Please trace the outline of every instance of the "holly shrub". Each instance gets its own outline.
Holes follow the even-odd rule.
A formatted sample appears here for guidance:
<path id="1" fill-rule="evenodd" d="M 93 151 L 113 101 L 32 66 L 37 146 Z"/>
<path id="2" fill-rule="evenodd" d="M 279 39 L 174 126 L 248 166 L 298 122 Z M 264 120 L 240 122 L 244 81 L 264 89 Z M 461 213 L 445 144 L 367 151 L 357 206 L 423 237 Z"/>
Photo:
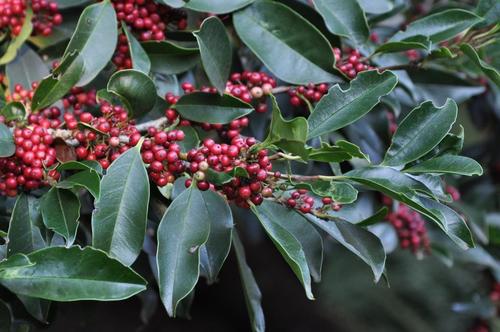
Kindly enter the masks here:
<path id="1" fill-rule="evenodd" d="M 435 256 L 447 264 L 463 261 L 477 264 L 491 276 L 490 309 L 500 302 L 498 261 L 489 253 L 487 228 L 500 225 L 498 214 L 498 154 L 486 152 L 498 147 L 500 86 L 499 3 L 494 0 L 424 3 L 401 0 L 254 0 L 0 0 L 1 105 L 0 120 L 0 209 L 2 218 L 0 280 L 6 298 L 0 302 L 3 330 L 14 329 L 27 322 L 49 323 L 50 302 L 123 300 L 147 290 L 160 299 L 166 316 L 187 318 L 198 281 L 225 284 L 217 277 L 231 251 L 237 266 L 252 331 L 265 330 L 260 288 L 245 257 L 244 243 L 252 233 L 265 233 L 290 268 L 289 278 L 297 279 L 308 299 L 314 300 L 313 282 L 320 282 L 326 242 L 336 241 L 368 266 L 376 283 L 390 280 L 390 267 L 385 256 L 398 248 L 411 253 L 412 264 L 419 264 L 418 259 Z M 461 153 L 464 140 L 463 112 L 490 114 L 488 123 L 496 128 L 496 135 L 488 145 Z M 474 331 L 485 331 L 495 311 L 487 316 L 480 316 Z M 481 165 L 470 157 L 476 157 L 489 169 L 486 178 Z M 460 192 L 473 193 L 468 200 L 460 197 Z M 33 318 L 16 315 L 24 310 Z"/>

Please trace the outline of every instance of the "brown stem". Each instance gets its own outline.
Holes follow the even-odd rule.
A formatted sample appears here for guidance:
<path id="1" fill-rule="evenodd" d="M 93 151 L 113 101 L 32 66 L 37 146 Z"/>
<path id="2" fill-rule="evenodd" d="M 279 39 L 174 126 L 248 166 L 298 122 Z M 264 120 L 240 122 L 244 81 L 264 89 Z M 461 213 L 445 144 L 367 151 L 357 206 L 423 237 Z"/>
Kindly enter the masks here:
<path id="1" fill-rule="evenodd" d="M 346 177 L 338 176 L 316 175 L 312 176 L 298 175 L 292 174 L 281 174 L 279 178 L 289 180 L 293 180 L 299 182 L 307 182 L 323 180 L 323 181 L 327 181 L 343 179 Z M 268 172 L 268 175 L 273 176 L 276 174 L 273 172 Z"/>

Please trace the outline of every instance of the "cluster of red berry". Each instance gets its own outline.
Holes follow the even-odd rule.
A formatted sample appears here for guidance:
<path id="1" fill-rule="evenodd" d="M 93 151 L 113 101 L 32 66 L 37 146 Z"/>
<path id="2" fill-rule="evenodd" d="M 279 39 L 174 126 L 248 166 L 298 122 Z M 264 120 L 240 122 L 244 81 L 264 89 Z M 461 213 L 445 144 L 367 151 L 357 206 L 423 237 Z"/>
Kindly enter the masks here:
<path id="1" fill-rule="evenodd" d="M 352 79 L 356 77 L 358 73 L 363 71 L 370 70 L 376 68 L 363 61 L 362 62 L 362 57 L 359 51 L 354 49 L 348 49 L 343 53 L 340 48 L 333 48 L 337 68 L 348 77 Z"/>
<path id="2" fill-rule="evenodd" d="M 18 191 L 23 189 L 30 190 L 36 189 L 43 185 L 47 184 L 50 177 L 56 181 L 59 177 L 59 173 L 55 170 L 48 170 L 56 161 L 56 150 L 52 145 L 54 141 L 53 137 L 48 131 L 48 129 L 39 125 L 33 124 L 30 128 L 16 128 L 14 132 L 15 154 L 8 158 L 0 158 L 0 194 L 12 197 L 17 195 Z"/>
<path id="3" fill-rule="evenodd" d="M 290 103 L 296 107 L 301 106 L 305 104 L 304 98 L 311 103 L 318 102 L 328 91 L 329 86 L 325 83 L 316 85 L 310 84 L 303 86 L 299 86 L 295 88 L 289 89 L 288 93 L 290 97 Z"/>
<path id="4" fill-rule="evenodd" d="M 112 3 L 116 11 L 118 20 L 125 22 L 132 32 L 141 41 L 148 41 L 153 40 L 160 41 L 166 39 L 166 32 L 168 24 L 175 26 L 174 29 L 183 30 L 187 27 L 187 22 L 186 13 L 162 4 L 159 4 L 151 0 L 113 0 Z M 119 36 L 118 44 L 113 61 L 119 69 L 131 68 L 132 64 L 126 35 L 122 32 Z"/>
<path id="5" fill-rule="evenodd" d="M 104 101 L 100 106 L 101 116 L 97 117 L 88 112 L 83 112 L 76 118 L 74 114 L 66 113 L 63 116 L 66 128 L 72 131 L 73 138 L 79 143 L 75 150 L 76 156 L 78 160 L 97 160 L 105 170 L 112 162 L 131 147 L 136 145 L 141 140 L 141 135 L 135 127 L 132 121 L 129 120 L 127 112 L 122 106 L 113 106 Z M 79 128 L 78 121 L 88 126 Z"/>
<path id="6" fill-rule="evenodd" d="M 65 110 L 73 109 L 73 115 L 78 116 L 83 113 L 86 107 L 94 107 L 97 105 L 96 98 L 96 90 L 92 89 L 87 91 L 80 87 L 73 87 L 70 91 L 62 100 L 63 106 Z"/>
<path id="7" fill-rule="evenodd" d="M 313 197 L 309 195 L 307 189 L 299 189 L 292 192 L 286 202 L 289 207 L 294 208 L 298 210 L 303 213 L 310 213 L 314 209 L 315 201 Z M 329 209 L 336 211 L 340 210 L 342 206 L 334 201 L 329 197 L 322 197 L 321 201 L 322 205 L 319 209 L 323 211 Z"/>
<path id="8" fill-rule="evenodd" d="M 238 98 L 247 103 L 256 102 L 255 109 L 257 113 L 265 113 L 267 110 L 267 106 L 264 98 L 273 92 L 272 91 L 276 86 L 276 80 L 263 72 L 254 72 L 244 71 L 241 73 L 234 73 L 230 76 L 230 80 L 226 84 L 226 93 Z"/>
<path id="9" fill-rule="evenodd" d="M 169 183 L 173 183 L 178 175 L 184 171 L 185 166 L 181 158 L 181 148 L 176 142 L 184 140 L 185 133 L 181 130 L 172 130 L 167 132 L 158 130 L 151 126 L 148 130 L 148 134 L 150 138 L 145 139 L 141 147 L 141 153 L 144 163 L 148 164 L 148 170 L 150 178 L 154 181 L 156 185 L 163 187 Z"/>
<path id="10" fill-rule="evenodd" d="M 396 209 L 392 210 L 393 202 L 391 198 L 384 196 L 383 198 L 383 202 L 390 210 L 387 219 L 396 230 L 399 240 L 400 245 L 402 249 L 410 249 L 412 252 L 417 253 L 421 252 L 430 253 L 430 242 L 424 220 L 418 212 L 412 210 L 407 206 L 401 203 L 397 203 Z"/>
<path id="11" fill-rule="evenodd" d="M 5 31 L 9 31 L 12 36 L 18 36 L 22 29 L 26 15 L 26 11 L 30 5 L 33 12 L 33 16 L 32 20 L 33 24 L 33 34 L 40 34 L 44 36 L 51 35 L 53 27 L 61 24 L 63 19 L 62 15 L 59 12 L 57 3 L 52 1 L 42 0 L 32 0 L 30 3 L 25 0 L 3 0 L 0 4 L 0 30 Z"/>
<path id="12" fill-rule="evenodd" d="M 248 208 L 249 206 L 248 200 L 257 205 L 261 204 L 264 196 L 268 196 L 273 195 L 269 188 L 265 187 L 264 183 L 268 176 L 267 172 L 271 171 L 272 165 L 268 155 L 268 151 L 264 149 L 254 153 L 249 153 L 250 149 L 256 142 L 254 137 L 244 138 L 239 136 L 233 138 L 230 144 L 218 144 L 212 139 L 204 139 L 202 148 L 190 150 L 187 154 L 187 159 L 189 162 L 189 171 L 193 176 L 196 181 L 197 187 L 201 190 L 220 190 L 228 199 L 241 207 Z M 235 176 L 230 182 L 223 185 L 215 185 L 209 182 L 205 172 L 209 169 L 219 172 L 232 172 L 237 167 L 246 170 L 248 177 Z M 186 182 L 186 186 L 190 186 L 193 180 L 189 178 Z"/>

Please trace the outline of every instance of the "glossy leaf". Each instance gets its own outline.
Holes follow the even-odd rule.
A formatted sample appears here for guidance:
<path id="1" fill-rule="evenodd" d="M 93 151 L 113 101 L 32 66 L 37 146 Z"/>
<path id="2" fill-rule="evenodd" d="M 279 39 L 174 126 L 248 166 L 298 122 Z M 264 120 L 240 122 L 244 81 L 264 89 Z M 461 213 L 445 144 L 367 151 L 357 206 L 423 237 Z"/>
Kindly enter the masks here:
<path id="1" fill-rule="evenodd" d="M 210 224 L 205 218 L 199 217 L 209 215 L 208 207 L 204 203 L 202 195 L 198 189 L 191 187 L 180 194 L 171 204 L 161 220 L 158 230 L 157 264 L 159 273 L 159 280 L 160 296 L 168 314 L 175 318 L 178 304 L 192 292 L 199 278 L 200 250 L 209 238 Z"/>
<path id="2" fill-rule="evenodd" d="M 100 194 L 100 178 L 98 174 L 95 170 L 91 169 L 87 169 L 74 174 L 57 183 L 57 188 L 69 189 L 78 188 L 82 187 L 86 189 L 91 193 L 94 198 L 98 199 Z"/>
<path id="3" fill-rule="evenodd" d="M 400 124 L 393 136 L 391 145 L 387 151 L 384 159 L 383 164 L 390 166 L 404 165 L 423 156 L 437 146 L 450 130 L 456 120 L 458 109 L 456 103 L 449 98 L 446 103 L 441 107 L 437 107 L 430 101 L 423 103 L 409 113 Z"/>
<path id="4" fill-rule="evenodd" d="M 235 119 L 245 116 L 253 111 L 253 107 L 237 98 L 226 94 L 221 96 L 217 94 L 199 92 L 183 95 L 175 105 L 175 108 L 180 115 L 186 119 L 198 122 L 205 122 L 213 124 L 225 124 L 230 122 Z"/>
<path id="5" fill-rule="evenodd" d="M 332 33 L 341 36 L 351 39 L 357 46 L 362 46 L 367 43 L 369 35 L 369 29 L 365 14 L 359 3 L 356 1 L 332 0 L 314 0 L 313 2 L 315 7 L 324 19 L 327 26 Z"/>
<path id="6" fill-rule="evenodd" d="M 308 299 L 314 299 L 311 287 L 311 274 L 305 252 L 306 248 L 304 248 L 301 242 L 295 237 L 295 233 L 278 223 L 277 219 L 282 217 L 283 210 L 277 211 L 266 208 L 262 206 L 252 206 L 251 209 L 258 218 L 260 222 L 280 253 L 288 264 L 303 286 Z"/>
<path id="7" fill-rule="evenodd" d="M 12 292 L 27 296 L 59 301 L 97 300 L 101 301 L 120 300 L 128 298 L 146 289 L 145 280 L 133 271 L 116 260 L 108 257 L 104 252 L 88 247 L 84 248 L 76 247 L 67 248 L 59 247 L 50 247 L 30 253 L 27 257 L 35 264 L 31 266 L 12 268 L 0 271 L 0 282 Z"/>
<path id="8" fill-rule="evenodd" d="M 157 72 L 167 75 L 172 74 L 176 74 L 184 72 L 191 68 L 198 63 L 199 57 L 199 50 L 195 48 L 188 48 L 180 46 L 168 41 L 162 41 L 160 42 L 152 41 L 140 43 L 148 55 L 151 62 L 151 70 Z"/>
<path id="9" fill-rule="evenodd" d="M 473 47 L 468 44 L 460 44 L 460 49 L 475 65 L 479 67 L 486 76 L 500 88 L 500 74 L 498 70 L 484 61 L 480 58 L 477 52 Z"/>
<path id="10" fill-rule="evenodd" d="M 246 304 L 249 315 L 252 331 L 257 332 L 265 332 L 265 321 L 261 301 L 262 296 L 252 271 L 246 261 L 245 253 L 243 245 L 236 231 L 234 231 L 232 239 L 233 246 L 238 264 L 238 267 L 245 297 Z"/>
<path id="11" fill-rule="evenodd" d="M 320 32 L 303 18 L 283 4 L 267 1 L 259 1 L 234 14 L 233 19 L 235 28 L 240 38 L 265 65 L 273 73 L 280 79 L 291 83 L 300 84 L 330 82 L 336 82 L 341 81 L 333 73 L 334 59 L 330 44 Z"/>
<path id="12" fill-rule="evenodd" d="M 449 39 L 453 37 L 481 21 L 480 17 L 473 13 L 462 9 L 449 9 L 422 18 L 413 22 L 407 26 L 405 31 L 401 31 L 390 38 L 389 42 L 407 40 L 419 35 L 428 37 L 433 43 L 437 43 Z"/>
<path id="13" fill-rule="evenodd" d="M 186 2 L 185 8 L 186 8 L 201 12 L 208 12 L 216 14 L 220 14 L 229 13 L 235 11 L 248 5 L 256 0 L 190 0 Z"/>
<path id="14" fill-rule="evenodd" d="M 452 174 L 456 174 L 468 176 L 477 175 L 483 175 L 483 170 L 480 164 L 473 159 L 466 157 L 454 155 L 444 155 L 439 157 L 438 157 L 421 162 L 406 169 L 403 171 L 410 173 L 429 173 Z"/>
<path id="15" fill-rule="evenodd" d="M 119 96 L 121 100 L 133 117 L 138 117 L 150 111 L 154 106 L 156 102 L 156 89 L 154 83 L 147 75 L 140 71 L 131 69 L 127 70 L 121 70 L 112 75 L 107 86 L 107 90 Z"/>
<path id="16" fill-rule="evenodd" d="M 416 35 L 400 41 L 388 42 L 383 44 L 376 49 L 375 53 L 383 53 L 402 52 L 407 50 L 418 49 L 428 50 L 432 46 L 428 36 Z"/>
<path id="17" fill-rule="evenodd" d="M 10 130 L 5 124 L 1 123 L 0 124 L 0 157 L 8 157 L 13 155 L 15 151 L 15 147 L 13 135 Z"/>
<path id="18" fill-rule="evenodd" d="M 200 30 L 194 33 L 198 42 L 198 44 L 204 69 L 212 85 L 216 87 L 220 94 L 224 93 L 231 68 L 232 54 L 231 44 L 223 23 L 215 16 L 206 19 L 201 25 Z"/>
<path id="19" fill-rule="evenodd" d="M 80 202 L 78 197 L 74 193 L 69 190 L 53 187 L 42 198 L 40 206 L 41 212 L 45 226 L 66 239 L 66 244 L 68 247 L 72 245 L 75 239 L 79 223 L 80 211 Z"/>
<path id="20" fill-rule="evenodd" d="M 9 224 L 7 250 L 7 257 L 20 253 L 24 254 L 28 254 L 33 251 L 44 247 L 45 245 L 40 229 L 37 225 L 40 218 L 38 203 L 34 197 L 28 195 L 24 194 L 19 195 L 14 206 Z"/>
<path id="21" fill-rule="evenodd" d="M 354 225 L 346 221 L 339 220 L 334 222 L 322 220 L 312 215 L 307 215 L 307 219 L 327 233 L 335 239 L 341 244 L 360 258 L 371 268 L 374 275 L 375 282 L 378 282 L 384 271 L 386 256 L 383 246 L 379 238 L 370 232 L 356 225 Z"/>
<path id="22" fill-rule="evenodd" d="M 22 85 L 25 88 L 31 88 L 31 84 L 36 81 L 40 81 L 44 77 L 50 74 L 46 64 L 42 60 L 31 48 L 25 45 L 19 51 L 15 59 L 6 65 L 5 70 L 6 70 L 6 74 L 10 82 L 15 82 Z M 14 92 L 15 84 L 10 84 L 9 89 L 11 93 Z"/>
<path id="23" fill-rule="evenodd" d="M 20 267 L 30 266 L 34 265 L 25 254 L 16 254 L 14 255 L 13 255 L 7 259 L 0 261 L 0 270 L 4 270 L 4 269 Z"/>
<path id="24" fill-rule="evenodd" d="M 319 180 L 308 183 L 299 183 L 295 184 L 295 188 L 302 188 L 309 189 L 317 195 L 321 197 L 330 197 L 336 202 L 340 204 L 348 204 L 352 203 L 357 200 L 358 192 L 354 187 L 348 183 L 342 182 Z"/>
<path id="25" fill-rule="evenodd" d="M 104 1 L 89 6 L 84 9 L 80 17 L 75 31 L 65 51 L 63 58 L 77 50 L 85 62 L 83 72 L 76 85 L 81 86 L 86 85 L 96 77 L 111 59 L 114 53 L 117 42 L 118 31 L 116 15 L 112 5 L 109 1 Z"/>
<path id="26" fill-rule="evenodd" d="M 397 83 L 397 77 L 392 72 L 388 71 L 381 73 L 374 71 L 367 71 L 359 74 L 351 83 L 349 89 L 342 90 L 339 85 L 334 85 L 324 97 L 318 103 L 311 114 L 308 119 L 309 127 L 309 131 L 308 138 L 313 138 L 340 129 L 357 120 L 366 114 L 376 105 L 380 102 L 380 98 L 388 94 L 393 90 Z"/>
<path id="27" fill-rule="evenodd" d="M 500 3 L 496 0 L 479 0 L 475 12 L 478 15 L 485 19 L 478 25 L 481 27 L 500 22 Z"/>
<path id="28" fill-rule="evenodd" d="M 200 248 L 200 257 L 201 269 L 210 283 L 216 282 L 219 271 L 220 271 L 229 253 L 231 245 L 231 237 L 233 226 L 233 219 L 231 211 L 228 204 L 222 196 L 212 191 L 201 192 L 202 203 L 205 204 L 208 214 L 204 215 L 204 218 L 207 219 L 210 225 L 210 233 L 207 242 Z"/>
<path id="29" fill-rule="evenodd" d="M 256 208 L 260 214 L 266 216 L 274 222 L 279 225 L 296 238 L 300 243 L 304 252 L 309 269 L 314 281 L 319 282 L 321 279 L 321 273 L 323 257 L 323 242 L 321 237 L 314 227 L 311 226 L 303 216 L 292 209 L 290 209 L 278 203 L 265 200 L 262 204 Z"/>
<path id="30" fill-rule="evenodd" d="M 311 160 L 326 162 L 340 162 L 354 158 L 352 157 L 365 159 L 368 161 L 370 160 L 368 155 L 364 154 L 358 146 L 354 144 L 347 141 L 342 140 L 338 140 L 334 146 L 324 143 L 323 142 L 321 148 L 311 148 L 309 151 L 308 158 Z"/>
<path id="31" fill-rule="evenodd" d="M 149 58 L 147 54 L 139 42 L 129 30 L 126 25 L 124 21 L 122 21 L 122 30 L 125 34 L 127 38 L 129 50 L 131 58 L 132 64 L 132 68 L 147 74 L 149 73 L 151 67 L 151 63 Z"/>
<path id="32" fill-rule="evenodd" d="M 57 168 L 58 171 L 69 170 L 92 170 L 102 175 L 103 171 L 102 167 L 99 162 L 92 160 L 85 160 L 83 161 L 70 161 L 60 164 Z"/>
<path id="33" fill-rule="evenodd" d="M 51 105 L 61 99 L 78 82 L 84 70 L 84 60 L 77 51 L 68 55 L 53 72 L 53 73 L 42 80 L 35 91 L 31 105 L 33 110 L 40 110 Z"/>
<path id="34" fill-rule="evenodd" d="M 20 33 L 11 40 L 5 52 L 0 59 L 0 65 L 6 64 L 14 60 L 19 50 L 32 33 L 33 29 L 32 19 L 33 17 L 33 12 L 31 8 L 29 8 L 24 11 L 25 16 L 23 24 Z"/>
<path id="35" fill-rule="evenodd" d="M 0 114 L 4 116 L 5 117 L 5 121 L 8 122 L 14 120 L 21 120 L 25 118 L 26 112 L 25 106 L 20 102 L 11 102 L 7 104 L 1 109 Z"/>
<path id="36" fill-rule="evenodd" d="M 135 261 L 141 250 L 145 233 L 150 192 L 148 175 L 143 164 L 138 145 L 128 150 L 112 163 L 101 181 L 101 195 L 95 203 L 95 208 L 92 216 L 93 246 L 106 252 L 112 257 L 116 258 L 125 265 L 130 265 Z"/>

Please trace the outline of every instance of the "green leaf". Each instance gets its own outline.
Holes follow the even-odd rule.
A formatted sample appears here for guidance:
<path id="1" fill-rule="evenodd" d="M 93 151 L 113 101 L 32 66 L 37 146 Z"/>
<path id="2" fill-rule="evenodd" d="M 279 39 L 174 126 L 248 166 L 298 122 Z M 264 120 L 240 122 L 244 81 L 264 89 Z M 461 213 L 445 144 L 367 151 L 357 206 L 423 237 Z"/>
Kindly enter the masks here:
<path id="1" fill-rule="evenodd" d="M 291 234 L 301 245 L 304 252 L 310 273 L 316 283 L 321 280 L 321 273 L 323 258 L 323 242 L 322 238 L 315 228 L 310 225 L 303 216 L 295 211 L 275 202 L 265 200 L 260 206 L 256 207 L 260 214 L 266 216 Z"/>
<path id="2" fill-rule="evenodd" d="M 86 85 L 98 75 L 111 59 L 114 53 L 117 43 L 117 38 L 118 34 L 116 14 L 110 1 L 104 1 L 86 7 L 79 18 L 77 26 L 62 58 L 64 58 L 76 50 L 85 61 L 83 73 L 76 85 L 81 86 Z"/>
<path id="3" fill-rule="evenodd" d="M 244 248 L 236 230 L 235 230 L 232 238 L 233 246 L 236 256 L 240 277 L 241 278 L 246 305 L 250 320 L 252 332 L 265 332 L 265 321 L 261 303 L 262 296 L 260 290 L 251 270 L 246 261 Z"/>
<path id="4" fill-rule="evenodd" d="M 154 41 L 140 43 L 148 55 L 151 62 L 151 71 L 158 72 L 167 75 L 172 74 L 176 74 L 184 72 L 188 70 L 197 64 L 199 59 L 199 50 L 195 48 L 188 48 L 180 46 L 168 41 L 162 41 L 160 42 Z"/>
<path id="5" fill-rule="evenodd" d="M 400 31 L 390 38 L 389 42 L 406 40 L 419 35 L 428 37 L 434 44 L 451 38 L 471 27 L 482 20 L 480 17 L 473 13 L 462 9 L 450 9 L 429 15 L 413 22 L 407 26 L 405 31 Z"/>
<path id="6" fill-rule="evenodd" d="M 60 189 L 53 187 L 42 198 L 40 206 L 45 226 L 65 238 L 67 247 L 71 246 L 75 239 L 79 223 L 80 211 L 80 202 L 78 197 L 74 193 L 69 190 L 64 189 Z"/>
<path id="7" fill-rule="evenodd" d="M 10 82 L 14 82 L 22 85 L 25 89 L 30 89 L 32 82 L 39 81 L 45 76 L 49 75 L 49 71 L 46 65 L 38 55 L 36 52 L 26 45 L 24 45 L 19 51 L 15 59 L 6 65 L 6 74 Z M 9 87 L 10 93 L 14 92 L 15 84 L 10 84 Z"/>
<path id="8" fill-rule="evenodd" d="M 0 263 L 0 270 L 19 267 L 30 266 L 34 265 L 34 263 L 29 260 L 28 256 L 27 256 L 23 254 L 17 254 L 13 255 L 7 259 L 2 260 Z"/>
<path id="9" fill-rule="evenodd" d="M 496 0 L 479 0 L 475 12 L 478 15 L 484 18 L 479 27 L 487 26 L 487 25 L 499 23 L 500 19 L 500 3 Z"/>
<path id="10" fill-rule="evenodd" d="M 100 179 L 99 175 L 94 169 L 88 169 L 74 174 L 57 183 L 57 188 L 69 189 L 78 188 L 82 187 L 86 189 L 91 193 L 94 198 L 98 199 L 100 194 Z"/>
<path id="11" fill-rule="evenodd" d="M 429 173 L 452 174 L 456 174 L 468 176 L 477 175 L 483 175 L 483 170 L 480 164 L 473 159 L 467 157 L 452 155 L 444 155 L 432 159 L 426 160 L 404 170 L 405 172 L 412 173 Z"/>
<path id="12" fill-rule="evenodd" d="M 497 69 L 487 63 L 480 58 L 477 52 L 471 45 L 467 44 L 460 45 L 460 49 L 475 65 L 479 67 L 486 76 L 500 88 L 500 74 Z"/>
<path id="13" fill-rule="evenodd" d="M 190 0 L 186 2 L 185 8 L 191 9 L 200 12 L 208 12 L 216 14 L 223 14 L 232 12 L 244 7 L 250 4 L 256 0 L 253 0 L 199 0 Z"/>
<path id="14" fill-rule="evenodd" d="M 302 242 L 297 239 L 295 231 L 292 232 L 291 230 L 282 226 L 277 220 L 283 217 L 283 213 L 289 212 L 284 206 L 279 210 L 272 205 L 267 207 L 262 205 L 258 206 L 251 205 L 251 209 L 258 218 L 261 224 L 281 254 L 301 283 L 304 288 L 308 299 L 313 300 L 314 298 L 311 287 L 311 273 L 305 251 L 308 249 L 303 247 Z M 289 221 L 290 217 L 288 214 L 286 221 Z M 299 219 L 299 222 L 306 222 Z M 300 219 L 300 214 L 296 216 Z M 291 218 L 297 218 L 295 216 Z"/>
<path id="15" fill-rule="evenodd" d="M 36 226 L 40 218 L 38 203 L 34 197 L 22 193 L 18 196 L 12 212 L 8 230 L 7 255 L 8 257 L 19 253 L 28 254 L 35 250 L 45 247 L 44 241 L 42 237 L 40 229 Z"/>
<path id="16" fill-rule="evenodd" d="M 389 167 L 374 167 L 372 166 L 353 170 L 343 175 L 348 179 L 365 185 L 383 193 L 396 200 L 402 202 L 433 221 L 444 230 L 447 227 L 441 215 L 425 207 L 419 200 L 415 198 L 415 192 L 423 192 L 433 197 L 433 193 L 422 183 L 401 172 Z"/>
<path id="17" fill-rule="evenodd" d="M 403 120 L 398 127 L 392 139 L 391 145 L 387 151 L 383 163 L 384 165 L 393 166 L 404 165 L 423 156 L 439 144 L 447 134 L 456 120 L 458 109 L 456 104 L 452 99 L 448 99 L 442 107 L 437 107 L 430 101 L 424 102 L 410 112 Z"/>
<path id="18" fill-rule="evenodd" d="M 127 26 L 124 21 L 121 21 L 122 30 L 125 34 L 127 38 L 129 50 L 132 62 L 133 69 L 140 71 L 148 75 L 151 67 L 151 63 L 149 58 L 147 54 L 141 45 L 130 31 L 129 31 Z"/>
<path id="19" fill-rule="evenodd" d="M 185 136 L 184 140 L 177 142 L 181 148 L 181 152 L 186 152 L 194 148 L 198 147 L 200 140 L 196 131 L 192 126 L 181 126 L 176 128 L 177 130 L 181 130 L 184 132 Z"/>
<path id="20" fill-rule="evenodd" d="M 282 115 L 275 97 L 271 95 L 272 109 L 272 117 L 270 127 L 268 131 L 268 135 L 265 140 L 261 143 L 252 147 L 253 150 L 257 150 L 263 148 L 273 145 L 277 146 L 283 150 L 304 157 L 302 158 L 307 158 L 308 152 L 305 147 L 305 143 L 307 139 L 308 128 L 308 124 L 306 119 L 302 117 L 297 117 L 291 120 L 285 120 Z"/>
<path id="21" fill-rule="evenodd" d="M 309 127 L 309 133 L 308 138 L 313 138 L 342 128 L 354 122 L 365 115 L 376 105 L 380 102 L 380 98 L 390 93 L 395 87 L 397 83 L 397 77 L 392 72 L 388 71 L 380 73 L 375 70 L 359 73 L 357 77 L 351 81 L 349 89 L 342 90 L 338 84 L 331 87 L 328 93 L 318 103 L 308 119 Z"/>
<path id="22" fill-rule="evenodd" d="M 150 191 L 149 190 L 149 180 L 139 151 L 141 147 L 137 146 L 128 150 L 113 162 L 101 180 L 101 194 L 95 204 L 95 208 L 92 215 L 93 246 L 106 252 L 128 266 L 134 262 L 141 251 L 145 234 Z"/>
<path id="23" fill-rule="evenodd" d="M 358 195 L 358 191 L 351 185 L 349 183 L 333 181 L 316 180 L 316 181 L 308 183 L 299 183 L 295 184 L 295 188 L 303 188 L 308 189 L 312 191 L 317 195 L 321 197 L 328 197 L 332 198 L 336 202 L 342 204 L 348 204 L 352 203 L 356 200 Z"/>
<path id="24" fill-rule="evenodd" d="M 229 253 L 231 245 L 231 237 L 233 226 L 233 217 L 229 206 L 226 200 L 219 194 L 209 190 L 201 192 L 202 203 L 205 204 L 207 213 L 204 217 L 210 223 L 210 233 L 207 242 L 200 248 L 200 257 L 201 269 L 210 283 L 216 282 L 219 271 L 220 271 Z"/>
<path id="25" fill-rule="evenodd" d="M 59 247 L 50 247 L 30 253 L 28 257 L 35 265 L 31 266 L 14 268 L 0 271 L 0 282 L 11 291 L 21 295 L 59 301 L 99 300 L 99 301 L 122 300 L 128 298 L 146 289 L 146 283 L 144 279 L 132 270 L 114 259 L 108 257 L 104 252 L 88 247 L 84 248 L 76 247 L 67 248 Z"/>
<path id="26" fill-rule="evenodd" d="M 310 148 L 308 158 L 312 160 L 324 162 L 340 162 L 352 159 L 353 157 L 365 159 L 365 160 L 370 161 L 369 156 L 363 153 L 358 146 L 354 144 L 347 141 L 342 140 L 338 140 L 335 145 L 332 146 L 323 142 L 320 148 Z"/>
<path id="27" fill-rule="evenodd" d="M 211 168 L 209 168 L 205 173 L 206 177 L 206 181 L 207 181 L 214 184 L 215 185 L 220 185 L 225 184 L 229 182 L 234 178 L 231 174 L 224 172 L 220 172 L 216 171 Z"/>
<path id="28" fill-rule="evenodd" d="M 23 25 L 21 31 L 18 36 L 14 37 L 10 42 L 5 52 L 0 59 L 0 65 L 6 64 L 14 60 L 19 50 L 32 33 L 33 27 L 32 21 L 33 13 L 32 9 L 28 8 L 25 12 L 25 15 Z"/>
<path id="29" fill-rule="evenodd" d="M 330 82 L 339 82 L 339 78 L 335 77 L 333 68 L 335 60 L 328 40 L 313 26 L 298 14 L 283 4 L 267 1 L 260 1 L 234 14 L 233 19 L 236 31 L 243 42 L 250 48 L 272 73 L 282 80 L 290 83 L 299 84 Z"/>
<path id="30" fill-rule="evenodd" d="M 25 106 L 20 102 L 10 102 L 4 106 L 0 112 L 5 118 L 5 121 L 8 122 L 14 120 L 21 120 L 25 118 L 26 112 Z"/>
<path id="31" fill-rule="evenodd" d="M 247 115 L 253 111 L 253 107 L 237 98 L 227 94 L 221 95 L 210 93 L 196 92 L 182 96 L 175 105 L 175 108 L 182 117 L 197 122 L 205 122 L 213 124 L 225 124 L 230 122 L 233 120 Z"/>
<path id="32" fill-rule="evenodd" d="M 341 36 L 351 39 L 358 47 L 366 44 L 369 36 L 369 29 L 365 14 L 357 1 L 329 0 L 314 0 L 313 2 L 315 7 L 324 19 L 327 26 L 332 33 Z"/>
<path id="33" fill-rule="evenodd" d="M 92 160 L 85 160 L 83 161 L 68 161 L 61 164 L 57 167 L 58 172 L 59 171 L 68 170 L 92 170 L 102 175 L 103 171 L 102 167 L 99 162 Z"/>
<path id="34" fill-rule="evenodd" d="M 155 106 L 157 93 L 155 86 L 152 80 L 147 75 L 140 71 L 130 69 L 119 71 L 112 75 L 107 85 L 107 90 L 119 96 L 121 100 L 131 114 L 135 117 L 141 116 L 150 111 Z"/>
<path id="35" fill-rule="evenodd" d="M 378 282 L 384 271 L 385 266 L 386 254 L 380 239 L 375 235 L 368 231 L 356 225 L 354 225 L 346 221 L 339 220 L 334 222 L 322 220 L 312 215 L 308 214 L 307 219 L 327 233 L 335 239 L 341 244 L 360 258 L 372 269 L 374 276 L 375 282 Z"/>
<path id="36" fill-rule="evenodd" d="M 78 82 L 84 70 L 84 60 L 75 50 L 75 52 L 68 54 L 55 70 L 54 70 L 52 74 L 44 78 L 39 84 L 34 94 L 31 105 L 33 110 L 40 110 L 51 105 L 61 99 Z"/>
<path id="37" fill-rule="evenodd" d="M 179 8 L 184 6 L 186 2 L 182 0 L 160 0 L 157 2 L 170 6 L 174 8 Z"/>
<path id="38" fill-rule="evenodd" d="M 63 9 L 75 7 L 83 5 L 89 2 L 89 0 L 58 0 L 54 1 L 58 4 L 58 9 Z"/>
<path id="39" fill-rule="evenodd" d="M 209 237 L 210 223 L 203 216 L 209 215 L 208 207 L 204 203 L 203 196 L 198 189 L 191 187 L 180 194 L 171 204 L 161 220 L 158 230 L 157 264 L 159 273 L 159 286 L 161 299 L 169 315 L 175 317 L 178 304 L 192 292 L 199 278 L 200 252 L 201 247 L 206 243 Z"/>
<path id="40" fill-rule="evenodd" d="M 220 94 L 224 93 L 231 68 L 232 52 L 230 40 L 223 23 L 216 16 L 212 16 L 203 21 L 199 31 L 193 33 L 197 39 L 203 65 L 206 73 L 212 85 L 216 87 Z"/>
<path id="41" fill-rule="evenodd" d="M 418 49 L 429 50 L 431 47 L 431 42 L 428 36 L 416 35 L 400 41 L 388 42 L 381 45 L 376 49 L 375 53 L 385 53 L 402 52 L 407 50 Z"/>
<path id="42" fill-rule="evenodd" d="M 358 0 L 359 3 L 363 10 L 368 13 L 375 14 L 383 14 L 388 12 L 394 9 L 395 5 L 393 0 Z"/>
<path id="43" fill-rule="evenodd" d="M 0 124 L 0 157 L 4 158 L 5 157 L 9 157 L 13 155 L 15 151 L 15 146 L 13 136 L 10 130 L 5 124 L 1 123 Z"/>

